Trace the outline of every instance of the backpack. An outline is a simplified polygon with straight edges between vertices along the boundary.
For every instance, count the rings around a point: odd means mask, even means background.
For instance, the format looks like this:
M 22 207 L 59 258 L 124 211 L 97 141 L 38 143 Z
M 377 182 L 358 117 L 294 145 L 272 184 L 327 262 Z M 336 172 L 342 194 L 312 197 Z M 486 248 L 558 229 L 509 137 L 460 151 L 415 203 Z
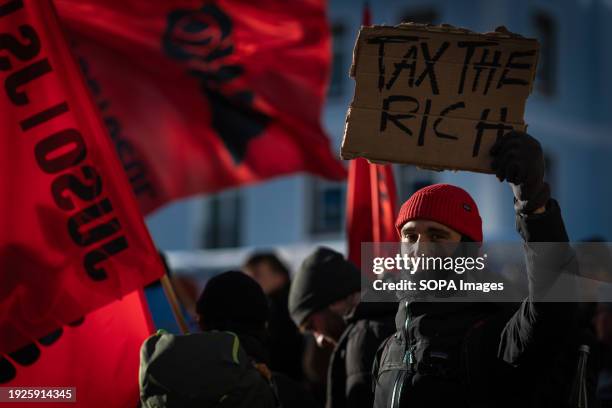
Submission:
M 275 408 L 278 404 L 272 384 L 262 376 L 241 346 L 238 338 L 234 333 L 212 331 L 186 335 L 156 334 L 146 339 L 141 348 L 139 377 L 140 397 L 144 408 L 188 408 L 192 407 L 205 408 L 209 407 L 228 408 Z

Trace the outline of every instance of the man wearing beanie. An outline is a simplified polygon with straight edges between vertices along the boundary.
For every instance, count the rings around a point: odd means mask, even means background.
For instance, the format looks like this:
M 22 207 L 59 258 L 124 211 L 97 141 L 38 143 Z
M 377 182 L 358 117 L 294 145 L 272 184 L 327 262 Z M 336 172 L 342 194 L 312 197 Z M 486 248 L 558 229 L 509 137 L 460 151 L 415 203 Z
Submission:
M 491 150 L 492 168 L 499 180 L 508 182 L 514 194 L 514 203 L 517 230 L 525 242 L 526 266 L 529 284 L 529 297 L 519 304 L 427 302 L 401 298 L 396 317 L 396 334 L 387 339 L 377 355 L 374 371 L 376 386 L 374 408 L 466 407 L 566 407 L 570 398 L 571 385 L 576 368 L 578 344 L 573 343 L 572 333 L 576 332 L 576 303 L 537 302 L 563 270 L 571 270 L 575 265 L 575 257 L 568 240 L 558 203 L 551 198 L 548 184 L 544 182 L 544 157 L 539 141 L 524 133 L 510 132 L 497 140 Z M 420 189 L 402 205 L 397 218 L 396 227 L 404 247 L 412 249 L 429 243 L 452 244 L 459 248 L 468 246 L 459 242 L 483 242 L 482 222 L 476 203 L 468 193 L 459 187 L 446 184 L 437 184 Z M 557 243 L 554 258 L 534 249 L 536 242 Z
M 394 316 L 397 303 L 360 303 L 361 281 L 362 277 L 359 270 L 339 253 L 330 249 L 321 247 L 305 259 L 291 285 L 289 297 L 289 311 L 292 318 L 301 331 L 313 333 L 318 345 L 329 343 L 335 345 L 328 371 L 326 408 L 372 408 L 373 396 L 371 369 L 377 349 L 384 339 L 395 331 Z

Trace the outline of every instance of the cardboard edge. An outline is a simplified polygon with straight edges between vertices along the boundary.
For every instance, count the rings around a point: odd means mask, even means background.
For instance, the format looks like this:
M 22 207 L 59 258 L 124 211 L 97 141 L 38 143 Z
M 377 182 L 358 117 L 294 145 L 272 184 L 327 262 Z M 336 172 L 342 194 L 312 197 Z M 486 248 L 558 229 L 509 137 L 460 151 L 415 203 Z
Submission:
M 358 158 L 365 158 L 368 162 L 376 164 L 388 164 L 409 165 L 417 167 L 419 169 L 441 172 L 442 171 L 467 171 L 485 174 L 492 174 L 494 173 L 493 169 L 486 171 L 480 168 L 467 166 L 459 168 L 455 168 L 438 166 L 422 163 L 413 163 L 391 161 L 380 159 L 374 159 L 365 157 L 363 153 L 351 151 L 346 151 L 341 149 L 340 157 L 344 160 L 352 160 Z
M 409 31 L 432 32 L 446 34 L 466 35 L 480 39 L 486 39 L 497 40 L 501 39 L 509 41 L 515 41 L 523 43 L 528 42 L 534 42 L 539 44 L 537 39 L 533 37 L 527 37 L 509 31 L 502 26 L 496 28 L 496 30 L 503 28 L 506 31 L 497 31 L 482 33 L 475 32 L 466 28 L 456 27 L 449 24 L 442 24 L 438 25 L 411 23 L 403 23 L 393 26 L 378 25 L 368 26 L 362 26 L 358 36 L 375 36 L 386 30 L 395 30 L 399 29 Z
M 366 29 L 370 26 L 361 26 L 356 40 L 354 45 L 353 52 L 352 64 L 349 70 L 349 77 L 354 78 L 355 78 L 358 60 L 359 50 L 359 46 L 362 40 L 362 34 L 365 28 Z

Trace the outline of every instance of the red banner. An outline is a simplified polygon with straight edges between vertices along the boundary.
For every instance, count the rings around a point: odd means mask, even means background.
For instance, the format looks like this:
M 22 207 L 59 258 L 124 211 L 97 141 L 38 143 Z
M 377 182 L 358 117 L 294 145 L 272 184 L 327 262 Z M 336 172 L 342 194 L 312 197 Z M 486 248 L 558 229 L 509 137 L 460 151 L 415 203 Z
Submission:
M 78 68 L 65 42 L 52 6 L 48 0 L 13 0 L 0 2 L 0 111 L 0 305 L 0 353 L 11 352 L 28 343 L 160 277 L 163 270 L 127 179 Z
M 350 161 L 349 170 L 347 200 L 347 219 L 348 257 L 355 265 L 361 267 L 361 242 L 397 242 L 398 238 L 394 223 L 397 210 L 397 196 L 393 172 L 391 165 L 381 165 L 371 164 L 361 157 Z
M 0 356 L 0 387 L 14 387 L 19 390 L 28 387 L 68 387 L 75 388 L 76 403 L 58 402 L 47 399 L 47 403 L 29 405 L 23 402 L 7 403 L 0 403 L 2 407 L 20 407 L 33 406 L 101 408 L 134 408 L 138 406 L 139 396 L 138 378 L 139 360 L 139 349 L 144 340 L 154 331 L 142 291 L 136 291 L 117 301 L 93 312 L 73 326 L 66 326 L 28 346 L 18 353 Z
M 214 1 L 190 0 L 162 1 L 138 0 L 55 0 L 60 17 L 65 26 L 131 183 L 144 214 L 171 200 L 202 192 L 211 192 L 292 172 L 305 171 L 333 179 L 344 179 L 347 173 L 330 149 L 329 142 L 320 125 L 320 116 L 326 90 L 330 64 L 330 34 L 323 0 L 290 1 L 286 2 L 238 0 Z

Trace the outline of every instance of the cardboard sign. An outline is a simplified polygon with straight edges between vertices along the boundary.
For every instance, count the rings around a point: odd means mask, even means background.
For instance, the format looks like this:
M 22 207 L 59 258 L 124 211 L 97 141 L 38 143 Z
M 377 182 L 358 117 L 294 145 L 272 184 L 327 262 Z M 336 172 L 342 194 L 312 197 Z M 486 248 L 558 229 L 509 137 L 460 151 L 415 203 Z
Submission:
M 341 152 L 343 160 L 362 156 L 373 162 L 389 162 L 413 164 L 426 168 L 467 170 L 491 173 L 489 149 L 498 137 L 513 129 L 524 131 L 526 126 L 523 120 L 526 99 L 531 92 L 537 64 L 539 45 L 535 39 L 529 39 L 510 33 L 501 26 L 494 33 L 480 34 L 446 25 L 430 26 L 410 23 L 392 27 L 378 26 L 362 27 L 355 45 L 351 75 L 356 81 L 355 95 L 347 114 L 345 132 Z

